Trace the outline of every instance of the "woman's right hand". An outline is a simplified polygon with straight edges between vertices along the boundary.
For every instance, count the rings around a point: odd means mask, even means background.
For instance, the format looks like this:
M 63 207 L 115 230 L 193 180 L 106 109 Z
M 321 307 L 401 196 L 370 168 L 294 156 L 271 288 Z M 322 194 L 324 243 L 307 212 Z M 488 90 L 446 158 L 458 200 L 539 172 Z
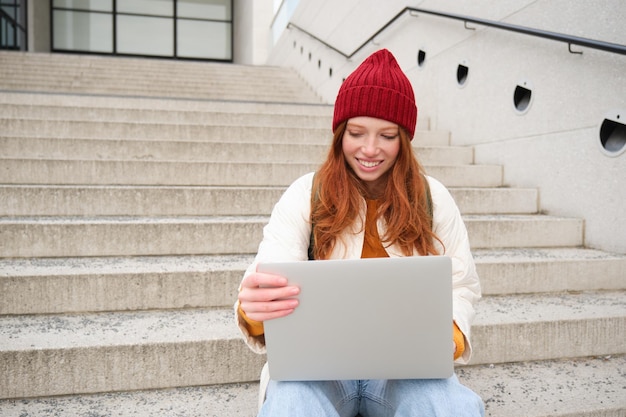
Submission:
M 296 297 L 300 291 L 299 287 L 288 285 L 288 280 L 284 277 L 278 275 L 256 272 L 249 275 L 243 279 L 238 297 L 241 308 L 249 319 L 261 322 L 268 320 L 286 316 L 292 313 L 299 303 Z

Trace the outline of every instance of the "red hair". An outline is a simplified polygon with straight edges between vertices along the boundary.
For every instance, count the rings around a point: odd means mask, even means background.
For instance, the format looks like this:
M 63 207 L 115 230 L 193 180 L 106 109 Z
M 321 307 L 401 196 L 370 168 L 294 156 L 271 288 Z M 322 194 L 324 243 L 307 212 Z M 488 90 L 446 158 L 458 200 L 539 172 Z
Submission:
M 404 128 L 399 127 L 400 149 L 395 163 L 387 174 L 387 184 L 378 208 L 378 215 L 383 217 L 387 225 L 386 234 L 380 237 L 384 246 L 398 245 L 405 256 L 411 256 L 415 249 L 421 255 L 438 254 L 434 244 L 435 239 L 439 240 L 432 230 L 432 219 L 428 209 L 423 170 L 413 152 L 409 135 Z M 342 148 L 342 141 L 347 122 L 343 121 L 335 131 L 332 144 L 326 159 L 314 179 L 311 218 L 314 225 L 314 249 L 313 254 L 315 259 L 328 259 L 341 233 L 357 221 L 366 191 L 365 185 L 346 163 Z

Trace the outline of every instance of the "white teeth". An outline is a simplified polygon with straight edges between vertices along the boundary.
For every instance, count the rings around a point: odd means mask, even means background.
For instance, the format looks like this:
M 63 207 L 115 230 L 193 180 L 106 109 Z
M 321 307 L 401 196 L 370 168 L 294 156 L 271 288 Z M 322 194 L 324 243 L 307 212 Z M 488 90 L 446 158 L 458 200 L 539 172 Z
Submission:
M 376 166 L 380 164 L 382 162 L 371 162 L 367 161 L 359 160 L 359 163 L 364 166 L 368 168 L 371 168 Z

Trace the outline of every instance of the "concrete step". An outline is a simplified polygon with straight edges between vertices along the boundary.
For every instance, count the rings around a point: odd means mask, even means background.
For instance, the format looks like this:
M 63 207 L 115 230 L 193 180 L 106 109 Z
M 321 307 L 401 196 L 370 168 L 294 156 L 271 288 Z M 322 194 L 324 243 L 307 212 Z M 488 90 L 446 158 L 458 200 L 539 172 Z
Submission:
M 291 164 L 287 163 L 265 164 L 261 163 L 195 162 L 139 161 L 79 161 L 16 159 L 2 159 L 0 163 L 0 184 L 46 184 L 117 185 L 166 185 L 207 186 L 211 185 L 222 186 L 286 186 L 302 175 L 316 170 L 319 164 Z
M 33 314 L 55 314 L 85 312 L 152 310 L 166 310 L 194 308 L 229 308 L 236 299 L 237 289 L 246 268 L 253 261 L 253 255 L 207 256 L 112 257 L 4 259 L 0 259 L 0 292 L 4 301 L 0 304 L 0 315 Z
M 0 316 L 0 362 L 4 368 L 0 374 L 0 392 L 7 398 L 13 398 L 146 389 L 251 381 L 257 379 L 264 357 L 251 353 L 238 336 L 231 309 L 213 310 L 158 311 L 66 315 Z M 625 293 L 607 293 L 572 294 L 495 297 L 487 297 L 478 305 L 478 318 L 473 330 L 473 341 L 476 353 L 472 361 L 474 365 L 553 359 L 591 355 L 607 355 L 624 353 L 622 344 L 615 342 L 626 337 Z
M 174 75 L 155 71 L 151 68 L 130 68 L 123 70 L 116 68 L 117 64 L 110 68 L 82 69 L 69 67 L 56 69 L 53 65 L 45 64 L 43 71 L 29 64 L 20 65 L 0 65 L 0 88 L 8 90 L 27 91 L 48 91 L 99 94 L 110 94 L 148 96 L 192 97 L 205 98 L 255 99 L 261 101 L 272 101 L 321 103 L 320 97 L 290 69 L 277 69 L 270 75 L 255 71 L 255 67 L 245 67 L 252 69 L 241 73 L 235 65 L 232 69 L 225 68 L 219 76 L 205 72 L 187 73 L 183 71 Z
M 325 128 L 239 126 L 180 123 L 156 123 L 72 121 L 17 119 L 10 119 L 2 118 L 0 122 L 0 129 L 3 137 L 75 138 L 86 139 L 110 139 L 169 140 L 221 142 L 249 142 L 253 140 L 259 142 L 317 144 L 329 144 L 332 138 L 329 129 Z
M 329 131 L 333 118 L 329 115 L 316 115 L 269 113 L 246 113 L 216 109 L 212 111 L 193 111 L 141 109 L 129 108 L 83 107 L 75 107 L 52 105 L 0 104 L 0 114 L 7 119 L 58 120 L 85 121 L 99 122 L 98 121 L 116 122 L 194 124 L 233 126 L 300 127 L 325 129 Z
M 316 170 L 321 162 L 313 163 L 265 163 L 195 162 L 95 160 L 81 160 L 0 159 L 0 183 L 4 184 L 125 185 L 193 185 L 206 186 L 210 185 L 239 186 L 286 186 L 302 175 Z M 424 167 L 428 173 L 450 187 L 490 187 L 502 185 L 502 167 L 492 165 L 465 165 L 457 166 L 441 165 Z
M 1 85 L 7 88 L 34 85 L 47 86 L 71 90 L 90 89 L 95 92 L 101 89 L 128 89 L 132 91 L 140 91 L 154 89 L 158 91 L 173 91 L 177 89 L 183 92 L 190 92 L 194 90 L 218 91 L 222 94 L 233 93 L 268 93 L 272 96 L 298 96 L 307 97 L 319 102 L 310 88 L 300 78 L 296 77 L 287 69 L 282 72 L 277 72 L 272 76 L 265 76 L 253 73 L 246 74 L 233 72 L 217 77 L 208 77 L 204 74 L 182 74 L 172 77 L 147 70 L 137 69 L 126 71 L 122 73 L 114 69 L 101 69 L 89 71 L 79 71 L 73 74 L 67 68 L 64 74 L 56 71 L 52 68 L 46 68 L 46 73 L 28 66 L 17 71 L 15 66 L 0 67 Z
M 624 396 L 624 387 L 626 383 L 626 375 L 623 371 L 626 367 L 626 355 L 607 355 L 599 357 L 592 357 L 486 365 L 460 368 L 457 372 L 460 380 L 479 394 L 485 403 L 485 417 L 620 417 L 626 415 L 626 396 Z M 249 401 L 247 395 L 241 394 L 245 401 Z
M 10 80 L 35 79 L 47 80 L 54 79 L 79 83 L 97 80 L 116 80 L 123 83 L 129 80 L 140 82 L 153 81 L 159 81 L 166 84 L 188 84 L 209 85 L 221 82 L 233 82 L 237 81 L 245 85 L 251 85 L 275 82 L 278 89 L 283 88 L 279 83 L 283 82 L 286 86 L 295 85 L 303 85 L 303 81 L 296 72 L 288 68 L 280 67 L 240 65 L 234 64 L 220 64 L 205 62 L 195 66 L 182 62 L 167 66 L 157 61 L 136 61 L 131 65 L 127 65 L 130 61 L 120 63 L 117 57 L 101 60 L 100 65 L 94 65 L 95 61 L 90 62 L 66 60 L 61 61 L 49 59 L 44 61 L 36 62 L 26 60 L 21 62 L 15 59 L 3 60 L 0 56 L 0 72 Z
M 626 403 L 622 394 L 626 378 L 622 371 L 626 366 L 626 357 L 622 355 L 521 363 L 499 364 L 457 368 L 457 374 L 462 382 L 477 392 L 485 401 L 485 417 L 620 417 L 626 414 Z M 54 397 L 0 401 L 0 414 L 7 417 L 91 416 L 151 417 L 165 414 L 183 417 L 254 417 L 257 411 L 258 382 L 190 387 L 172 389 Z
M 626 254 L 619 254 L 584 248 L 530 248 L 524 249 L 517 248 L 513 249 L 485 249 L 473 251 L 478 273 L 480 278 L 483 295 L 498 295 L 532 293 L 545 293 L 608 290 L 626 290 Z
M 84 92 L 114 91 L 145 92 L 150 95 L 156 92 L 181 93 L 185 94 L 197 92 L 224 95 L 253 95 L 266 94 L 270 97 L 282 97 L 286 99 L 299 98 L 312 103 L 321 102 L 320 98 L 299 78 L 294 76 L 288 69 L 271 77 L 263 77 L 256 74 L 245 75 L 231 74 L 219 77 L 208 77 L 203 74 L 189 75 L 180 74 L 174 77 L 165 76 L 155 73 L 136 71 L 128 71 L 122 74 L 109 70 L 83 71 L 78 74 L 66 73 L 64 78 L 57 73 L 44 73 L 26 68 L 18 72 L 7 68 L 0 68 L 1 86 L 7 89 L 20 89 L 31 90 L 38 87 L 50 88 L 54 91 L 59 89 L 67 91 Z
M 117 119 L 125 120 L 125 114 L 132 114 L 133 118 L 128 120 L 144 120 L 160 122 L 186 120 L 198 120 L 205 124 L 214 122 L 213 114 L 219 114 L 221 119 L 242 121 L 238 125 L 250 124 L 251 119 L 271 121 L 271 126 L 294 126 L 285 124 L 285 120 L 293 119 L 293 116 L 303 116 L 306 120 L 324 119 L 328 121 L 321 128 L 330 129 L 334 107 L 325 104 L 287 103 L 275 103 L 251 101 L 192 99 L 160 99 L 156 98 L 112 96 L 88 94 L 14 92 L 5 90 L 0 95 L 0 102 L 10 109 L 7 118 L 14 118 L 21 113 L 23 118 L 44 118 L 45 111 L 38 110 L 39 107 L 59 108 L 58 112 L 76 108 L 83 109 L 87 115 L 81 115 L 80 118 L 88 118 L 93 111 L 122 110 L 115 112 Z M 430 124 L 429 116 L 421 112 L 417 122 L 417 131 L 428 131 Z M 449 132 L 445 132 L 443 137 L 437 137 L 434 145 L 449 145 Z M 419 141 L 425 141 L 424 134 L 419 132 Z M 268 116 L 263 118 L 257 117 L 261 115 Z M 226 115 L 232 113 L 232 118 Z
M 86 121 L 58 120 L 14 119 L 0 118 L 0 131 L 3 137 L 23 138 L 28 137 L 49 139 L 53 138 L 80 139 L 149 140 L 212 142 L 243 142 L 305 144 L 329 145 L 332 140 L 332 133 L 329 127 L 318 128 L 301 126 L 295 127 L 231 125 L 217 125 L 206 122 L 200 123 L 170 123 Z M 445 146 L 449 144 L 449 132 L 417 131 L 415 141 L 416 146 Z
M 285 187 L 163 186 L 92 186 L 22 185 L 16 186 L 0 185 L 0 199 L 4 202 L 0 207 L 0 216 L 181 216 L 232 215 L 269 215 L 273 207 L 285 190 Z
M 249 82 L 254 82 L 255 78 L 270 81 L 282 77 L 301 80 L 295 71 L 282 67 L 241 65 L 230 63 L 180 61 L 160 59 L 127 58 L 104 56 L 52 53 L 24 53 L 2 52 L 0 58 L 1 68 L 16 70 L 31 74 L 54 74 L 60 78 L 64 75 L 74 77 L 82 75 L 105 73 L 120 76 L 126 75 L 130 76 L 159 77 L 170 80 L 191 78 L 200 81 L 206 81 L 239 78 Z
M 116 392 L 100 394 L 89 394 L 13 400 L 0 400 L 0 414 L 4 417 L 98 416 L 141 417 L 173 416 L 184 417 L 253 417 L 257 415 L 258 393 L 258 381 L 249 383 L 225 384 L 142 391 Z
M 303 116 L 310 117 L 327 117 L 329 121 L 327 125 L 330 129 L 333 112 L 333 106 L 320 104 L 286 103 L 287 104 L 247 101 L 194 99 L 166 99 L 139 97 L 130 97 L 87 94 L 14 92 L 5 90 L 0 95 L 0 103 L 12 106 L 36 109 L 41 106 L 64 108 L 88 108 L 87 113 L 93 109 L 105 109 L 140 112 L 145 117 L 151 113 L 167 118 L 174 114 L 180 117 L 194 117 L 183 115 L 187 112 L 196 113 L 228 113 L 250 115 L 250 114 Z M 427 120 L 427 117 L 421 116 L 420 121 Z
M 449 190 L 460 210 L 464 214 L 533 214 L 537 213 L 538 207 L 538 190 L 529 188 L 472 188 L 468 187 L 458 188 L 450 187 Z
M 3 83 L 13 81 L 38 81 L 50 83 L 55 80 L 60 83 L 69 83 L 78 85 L 93 84 L 97 82 L 111 84 L 117 81 L 121 85 L 136 83 L 153 83 L 157 85 L 176 85 L 219 86 L 220 83 L 233 84 L 237 83 L 241 86 L 272 85 L 279 91 L 296 86 L 304 87 L 309 95 L 314 95 L 313 91 L 294 70 L 284 67 L 256 66 L 205 62 L 194 66 L 184 62 L 180 62 L 169 65 L 159 61 L 143 60 L 120 62 L 116 57 L 89 62 L 81 58 L 74 60 L 69 57 L 62 61 L 55 59 L 35 60 L 31 59 L 21 60 L 17 56 L 6 59 L 3 55 L 0 59 L 0 73 L 3 77 Z
M 125 215 L 146 216 L 157 216 L 242 215 L 269 215 L 274 205 L 284 191 L 286 187 L 163 186 L 72 186 L 47 185 L 0 185 L 0 199 L 5 203 L 0 206 L 0 216 L 121 216 Z M 451 193 L 463 214 L 533 214 L 537 212 L 537 190 L 512 188 L 449 188 Z
M 149 140 L 78 139 L 11 137 L 0 137 L 0 157 L 8 159 L 55 159 L 78 160 L 146 160 L 173 161 L 213 161 L 236 162 L 280 162 L 317 163 L 322 162 L 328 151 L 328 145 L 276 143 L 240 142 L 212 142 Z M 415 151 L 421 163 L 427 165 L 467 165 L 473 163 L 473 149 L 466 147 L 435 146 L 419 147 L 415 146 Z
M 190 65 L 180 62 L 167 63 L 156 60 L 126 60 L 122 62 L 118 59 L 107 57 L 100 59 L 85 58 L 80 56 L 65 56 L 41 55 L 37 57 L 1 55 L 0 60 L 0 87 L 8 90 L 43 91 L 69 91 L 93 94 L 109 94 L 155 96 L 241 99 L 268 101 L 303 102 L 321 103 L 320 98 L 302 80 L 292 69 L 203 63 L 199 65 Z
M 295 71 L 284 67 L 268 66 L 257 66 L 219 63 L 211 62 L 192 62 L 138 59 L 132 60 L 115 57 L 101 57 L 94 59 L 85 55 L 70 55 L 52 54 L 47 56 L 41 54 L 37 56 L 14 56 L 6 55 L 0 56 L 1 68 L 9 74 L 17 78 L 24 75 L 45 77 L 50 76 L 61 79 L 71 79 L 75 81 L 90 77 L 100 77 L 108 75 L 112 78 L 123 78 L 123 76 L 139 80 L 142 76 L 146 79 L 160 79 L 172 82 L 179 80 L 194 80 L 199 83 L 205 82 L 209 83 L 218 80 L 239 80 L 249 83 L 254 83 L 260 80 L 269 82 L 281 78 L 288 80 L 302 80 Z
M 52 79 L 48 82 L 37 82 L 29 79 L 24 81 L 3 81 L 0 85 L 2 89 L 8 90 L 37 92 L 44 91 L 64 93 L 68 92 L 84 94 L 95 94 L 150 97 L 162 97 L 223 100 L 236 100 L 291 103 L 322 103 L 322 99 L 312 96 L 303 89 L 292 92 L 288 91 L 283 92 L 269 89 L 241 90 L 214 89 L 208 86 L 202 89 L 191 87 L 182 90 L 179 86 L 172 86 L 168 88 L 159 88 L 152 85 L 139 86 L 131 85 L 118 85 L 113 82 L 109 85 L 96 82 L 86 85 L 80 85 L 68 83 L 60 83 Z
M 618 354 L 626 354 L 626 347 L 623 342 L 626 338 L 626 291 L 616 292 L 595 292 L 494 296 L 482 298 L 477 307 L 477 316 L 472 327 L 472 339 L 475 353 L 471 360 L 471 364 L 499 363 Z
M 11 316 L 0 317 L 1 328 L 0 347 L 0 394 L 4 398 L 14 398 L 191 386 L 250 381 L 258 378 L 264 358 L 251 352 L 243 342 L 233 321 L 233 309 L 223 310 L 194 310 L 85 314 L 81 315 Z
M 0 315 L 40 314 L 161 309 L 228 307 L 234 303 L 238 286 L 245 270 L 252 261 L 254 255 L 204 256 L 113 257 L 0 259 L 0 291 L 4 300 L 0 305 Z M 474 254 L 484 296 L 514 294 L 609 290 L 613 291 L 626 290 L 626 255 L 578 248 L 478 250 Z
M 278 161 L 285 163 L 320 163 L 327 154 L 328 145 L 317 145 L 278 143 L 212 142 L 149 140 L 78 139 L 42 138 L 12 138 L 0 137 L 0 157 L 8 159 L 47 159 L 70 160 L 123 160 L 199 162 L 214 162 L 239 163 L 243 162 L 260 163 L 270 163 Z M 446 160 L 447 148 L 429 149 L 424 148 L 426 153 L 432 156 L 431 160 L 441 163 Z M 463 147 L 456 158 L 464 158 Z M 451 151 L 453 158 L 455 152 Z
M 464 219 L 470 239 L 470 243 L 473 249 L 488 248 L 514 248 L 559 247 L 574 247 L 583 245 L 583 233 L 584 223 L 582 219 L 564 217 L 537 215 L 465 215 Z
M 10 217 L 0 218 L 0 257 L 71 257 L 94 256 L 191 255 L 255 253 L 262 236 L 262 229 L 268 220 L 266 216 L 199 216 L 193 217 Z M 577 247 L 583 244 L 583 221 L 579 219 L 537 215 L 469 215 L 464 218 L 473 248 L 526 247 Z
M 20 218 L 0 218 L 0 235 L 4 236 L 0 243 L 0 257 L 57 257 L 163 255 L 227 254 L 254 253 L 262 237 L 262 229 L 269 218 L 263 216 L 169 217 L 121 217 L 80 218 L 76 217 Z
M 73 74 L 68 71 L 62 75 L 52 69 L 45 69 L 53 72 L 44 72 L 27 68 L 16 70 L 10 67 L 4 68 L 0 66 L 0 75 L 2 79 L 0 86 L 7 89 L 19 90 L 23 89 L 32 91 L 32 86 L 78 92 L 114 90 L 119 91 L 126 90 L 130 92 L 139 91 L 161 91 L 191 93 L 195 90 L 205 92 L 211 92 L 223 95 L 230 94 L 256 94 L 265 93 L 277 97 L 283 96 L 287 98 L 298 97 L 308 100 L 313 103 L 320 101 L 311 88 L 287 69 L 270 77 L 256 74 L 241 74 L 233 73 L 216 77 L 203 75 L 180 74 L 173 77 L 144 70 L 132 70 L 121 73 L 113 70 L 101 69 L 93 71 L 81 71 Z

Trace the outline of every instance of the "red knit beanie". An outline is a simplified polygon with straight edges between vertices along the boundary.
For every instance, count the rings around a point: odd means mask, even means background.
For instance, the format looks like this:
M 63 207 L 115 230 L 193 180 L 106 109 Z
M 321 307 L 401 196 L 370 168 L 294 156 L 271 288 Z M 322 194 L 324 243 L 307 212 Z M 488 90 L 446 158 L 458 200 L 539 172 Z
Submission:
M 394 56 L 386 49 L 382 49 L 369 56 L 342 84 L 335 102 L 332 128 L 334 132 L 340 123 L 353 117 L 366 116 L 382 119 L 395 123 L 405 128 L 412 140 L 415 131 L 417 118 L 417 110 L 414 93 L 410 82 L 399 66 Z

